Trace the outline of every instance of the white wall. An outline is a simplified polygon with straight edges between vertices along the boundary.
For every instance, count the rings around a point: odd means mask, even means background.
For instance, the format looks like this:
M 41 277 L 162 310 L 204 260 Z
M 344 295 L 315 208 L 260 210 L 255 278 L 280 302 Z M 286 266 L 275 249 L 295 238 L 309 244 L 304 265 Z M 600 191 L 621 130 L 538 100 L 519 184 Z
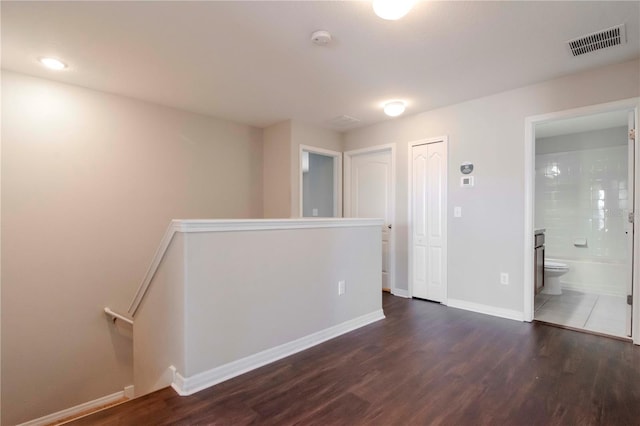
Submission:
M 524 120 L 529 116 L 638 96 L 640 92 L 640 63 L 636 60 L 588 71 L 399 119 L 391 119 L 379 124 L 347 132 L 344 139 L 344 151 L 390 143 L 397 143 L 396 234 L 396 287 L 407 288 L 407 160 L 407 142 L 442 135 L 449 135 L 449 183 L 448 194 L 449 208 L 448 239 L 449 248 L 448 271 L 448 297 L 481 305 L 523 312 L 524 182 Z M 459 166 L 463 161 L 472 161 L 475 166 L 476 187 L 461 189 Z M 510 275 L 510 285 L 501 285 L 499 280 L 501 271 Z M 453 206 L 462 207 L 462 218 L 452 218 Z
M 104 306 L 125 311 L 171 218 L 262 217 L 262 131 L 255 128 L 77 87 L 2 71 L 2 390 L 2 424 L 13 424 L 38 417 L 116 392 L 132 382 L 132 346 L 130 336 L 110 323 L 101 311 Z

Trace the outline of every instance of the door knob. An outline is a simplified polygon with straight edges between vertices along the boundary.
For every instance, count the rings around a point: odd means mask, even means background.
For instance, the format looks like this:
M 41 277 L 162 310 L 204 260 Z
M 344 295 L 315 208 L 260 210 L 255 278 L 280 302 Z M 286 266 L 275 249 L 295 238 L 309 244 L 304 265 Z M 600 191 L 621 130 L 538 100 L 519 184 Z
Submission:
M 388 229 L 392 229 L 392 225 L 390 224 L 386 227 L 388 227 Z

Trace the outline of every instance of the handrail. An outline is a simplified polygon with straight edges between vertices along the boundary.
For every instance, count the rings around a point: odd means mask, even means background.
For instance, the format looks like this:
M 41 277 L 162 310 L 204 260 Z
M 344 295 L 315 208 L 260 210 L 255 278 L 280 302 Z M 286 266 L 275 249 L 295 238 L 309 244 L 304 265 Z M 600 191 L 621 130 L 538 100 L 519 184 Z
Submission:
M 172 220 L 168 226 L 142 282 L 136 292 L 128 310 L 129 316 L 134 317 L 167 250 L 176 232 L 186 233 L 209 232 L 249 231 L 268 230 L 324 228 L 374 226 L 380 226 L 384 223 L 381 219 L 345 218 L 295 218 L 291 219 L 212 219 Z
M 161 261 L 164 256 L 169 245 L 172 240 L 177 228 L 175 220 L 172 220 L 166 230 L 162 239 L 142 282 L 139 287 L 128 309 L 128 312 L 130 316 L 134 317 L 155 274 Z
M 105 313 L 112 318 L 114 322 L 118 319 L 119 319 L 131 325 L 133 325 L 133 320 L 130 319 L 116 312 L 112 311 L 109 307 L 105 307 L 104 310 Z

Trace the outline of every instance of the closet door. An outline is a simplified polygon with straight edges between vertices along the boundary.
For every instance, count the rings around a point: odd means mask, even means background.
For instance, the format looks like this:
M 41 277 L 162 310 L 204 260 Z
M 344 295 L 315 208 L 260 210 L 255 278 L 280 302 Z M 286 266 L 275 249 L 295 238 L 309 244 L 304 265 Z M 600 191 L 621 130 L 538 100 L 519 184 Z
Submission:
M 414 146 L 412 150 L 412 279 L 413 296 L 434 301 L 442 302 L 446 300 L 446 161 L 446 149 L 444 141 Z

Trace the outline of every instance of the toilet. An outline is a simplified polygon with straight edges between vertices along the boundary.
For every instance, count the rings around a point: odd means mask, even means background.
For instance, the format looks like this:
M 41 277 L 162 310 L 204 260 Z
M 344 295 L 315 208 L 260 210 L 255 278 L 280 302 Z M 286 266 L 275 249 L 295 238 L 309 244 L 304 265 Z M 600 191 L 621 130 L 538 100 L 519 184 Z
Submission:
M 544 288 L 542 293 L 552 295 L 560 295 L 562 292 L 560 281 L 560 277 L 568 272 L 570 268 L 566 264 L 559 262 L 545 259 L 544 268 Z

